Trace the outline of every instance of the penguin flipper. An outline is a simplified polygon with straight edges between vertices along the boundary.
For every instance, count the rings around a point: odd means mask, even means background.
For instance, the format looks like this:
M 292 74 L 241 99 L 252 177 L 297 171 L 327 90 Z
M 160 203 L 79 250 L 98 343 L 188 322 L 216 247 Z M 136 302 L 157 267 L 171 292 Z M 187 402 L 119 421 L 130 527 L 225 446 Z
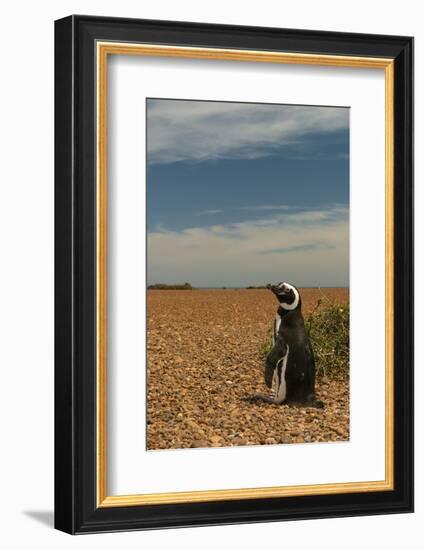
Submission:
M 268 388 L 272 388 L 272 387 L 274 376 L 276 365 L 267 360 L 266 362 L 264 376 L 265 382 Z
M 264 374 L 265 382 L 268 388 L 272 387 L 274 375 L 276 369 L 279 361 L 286 355 L 288 347 L 284 340 L 280 333 L 273 347 L 269 353 L 266 358 L 265 370 Z

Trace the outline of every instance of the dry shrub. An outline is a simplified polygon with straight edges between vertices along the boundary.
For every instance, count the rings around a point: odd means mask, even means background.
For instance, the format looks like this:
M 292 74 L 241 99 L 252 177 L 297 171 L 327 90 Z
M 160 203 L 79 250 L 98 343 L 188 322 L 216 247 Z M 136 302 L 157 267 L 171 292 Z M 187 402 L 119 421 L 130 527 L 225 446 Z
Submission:
M 326 298 L 318 300 L 317 304 L 314 309 L 307 317 L 305 322 L 312 344 L 315 356 L 316 366 L 316 373 L 330 374 L 332 370 L 347 370 L 349 367 L 349 305 L 331 302 Z
M 305 319 L 305 327 L 309 334 L 314 352 L 317 374 L 322 374 L 326 375 L 336 371 L 349 370 L 349 304 L 337 304 L 325 296 L 318 300 L 312 312 L 307 315 Z M 264 359 L 272 347 L 272 342 L 269 340 L 260 347 L 260 354 Z

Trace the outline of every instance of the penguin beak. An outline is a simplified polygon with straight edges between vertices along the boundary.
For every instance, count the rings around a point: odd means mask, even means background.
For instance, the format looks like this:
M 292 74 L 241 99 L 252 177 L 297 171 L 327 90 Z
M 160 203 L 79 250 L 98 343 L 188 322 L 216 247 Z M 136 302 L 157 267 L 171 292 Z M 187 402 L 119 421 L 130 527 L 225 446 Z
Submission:
M 279 288 L 277 285 L 268 284 L 266 288 L 270 290 L 276 295 L 277 295 L 280 289 Z

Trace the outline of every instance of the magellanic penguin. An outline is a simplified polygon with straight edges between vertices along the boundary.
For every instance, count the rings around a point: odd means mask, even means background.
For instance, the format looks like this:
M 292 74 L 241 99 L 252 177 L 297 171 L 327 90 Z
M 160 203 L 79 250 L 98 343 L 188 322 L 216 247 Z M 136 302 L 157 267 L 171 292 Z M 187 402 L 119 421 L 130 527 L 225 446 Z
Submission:
M 270 389 L 275 379 L 275 393 L 273 397 L 260 394 L 253 395 L 250 400 L 260 400 L 276 404 L 294 404 L 319 408 L 323 408 L 323 403 L 315 397 L 315 360 L 310 340 L 305 328 L 304 321 L 301 310 L 301 299 L 299 291 L 294 285 L 284 282 L 267 286 L 275 295 L 279 304 L 273 327 L 273 346 L 266 359 L 265 372 L 265 382 Z

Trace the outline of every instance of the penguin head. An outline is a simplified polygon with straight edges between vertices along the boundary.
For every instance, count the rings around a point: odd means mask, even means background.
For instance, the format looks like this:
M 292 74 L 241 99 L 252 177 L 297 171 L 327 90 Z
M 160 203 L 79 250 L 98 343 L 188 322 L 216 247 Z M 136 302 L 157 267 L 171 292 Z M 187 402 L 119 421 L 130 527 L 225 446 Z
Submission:
M 281 307 L 285 310 L 292 311 L 290 310 L 300 309 L 301 305 L 301 300 L 299 290 L 293 285 L 289 283 L 285 282 L 281 282 L 276 284 L 268 284 L 267 287 L 269 289 L 273 292 L 277 299 Z

